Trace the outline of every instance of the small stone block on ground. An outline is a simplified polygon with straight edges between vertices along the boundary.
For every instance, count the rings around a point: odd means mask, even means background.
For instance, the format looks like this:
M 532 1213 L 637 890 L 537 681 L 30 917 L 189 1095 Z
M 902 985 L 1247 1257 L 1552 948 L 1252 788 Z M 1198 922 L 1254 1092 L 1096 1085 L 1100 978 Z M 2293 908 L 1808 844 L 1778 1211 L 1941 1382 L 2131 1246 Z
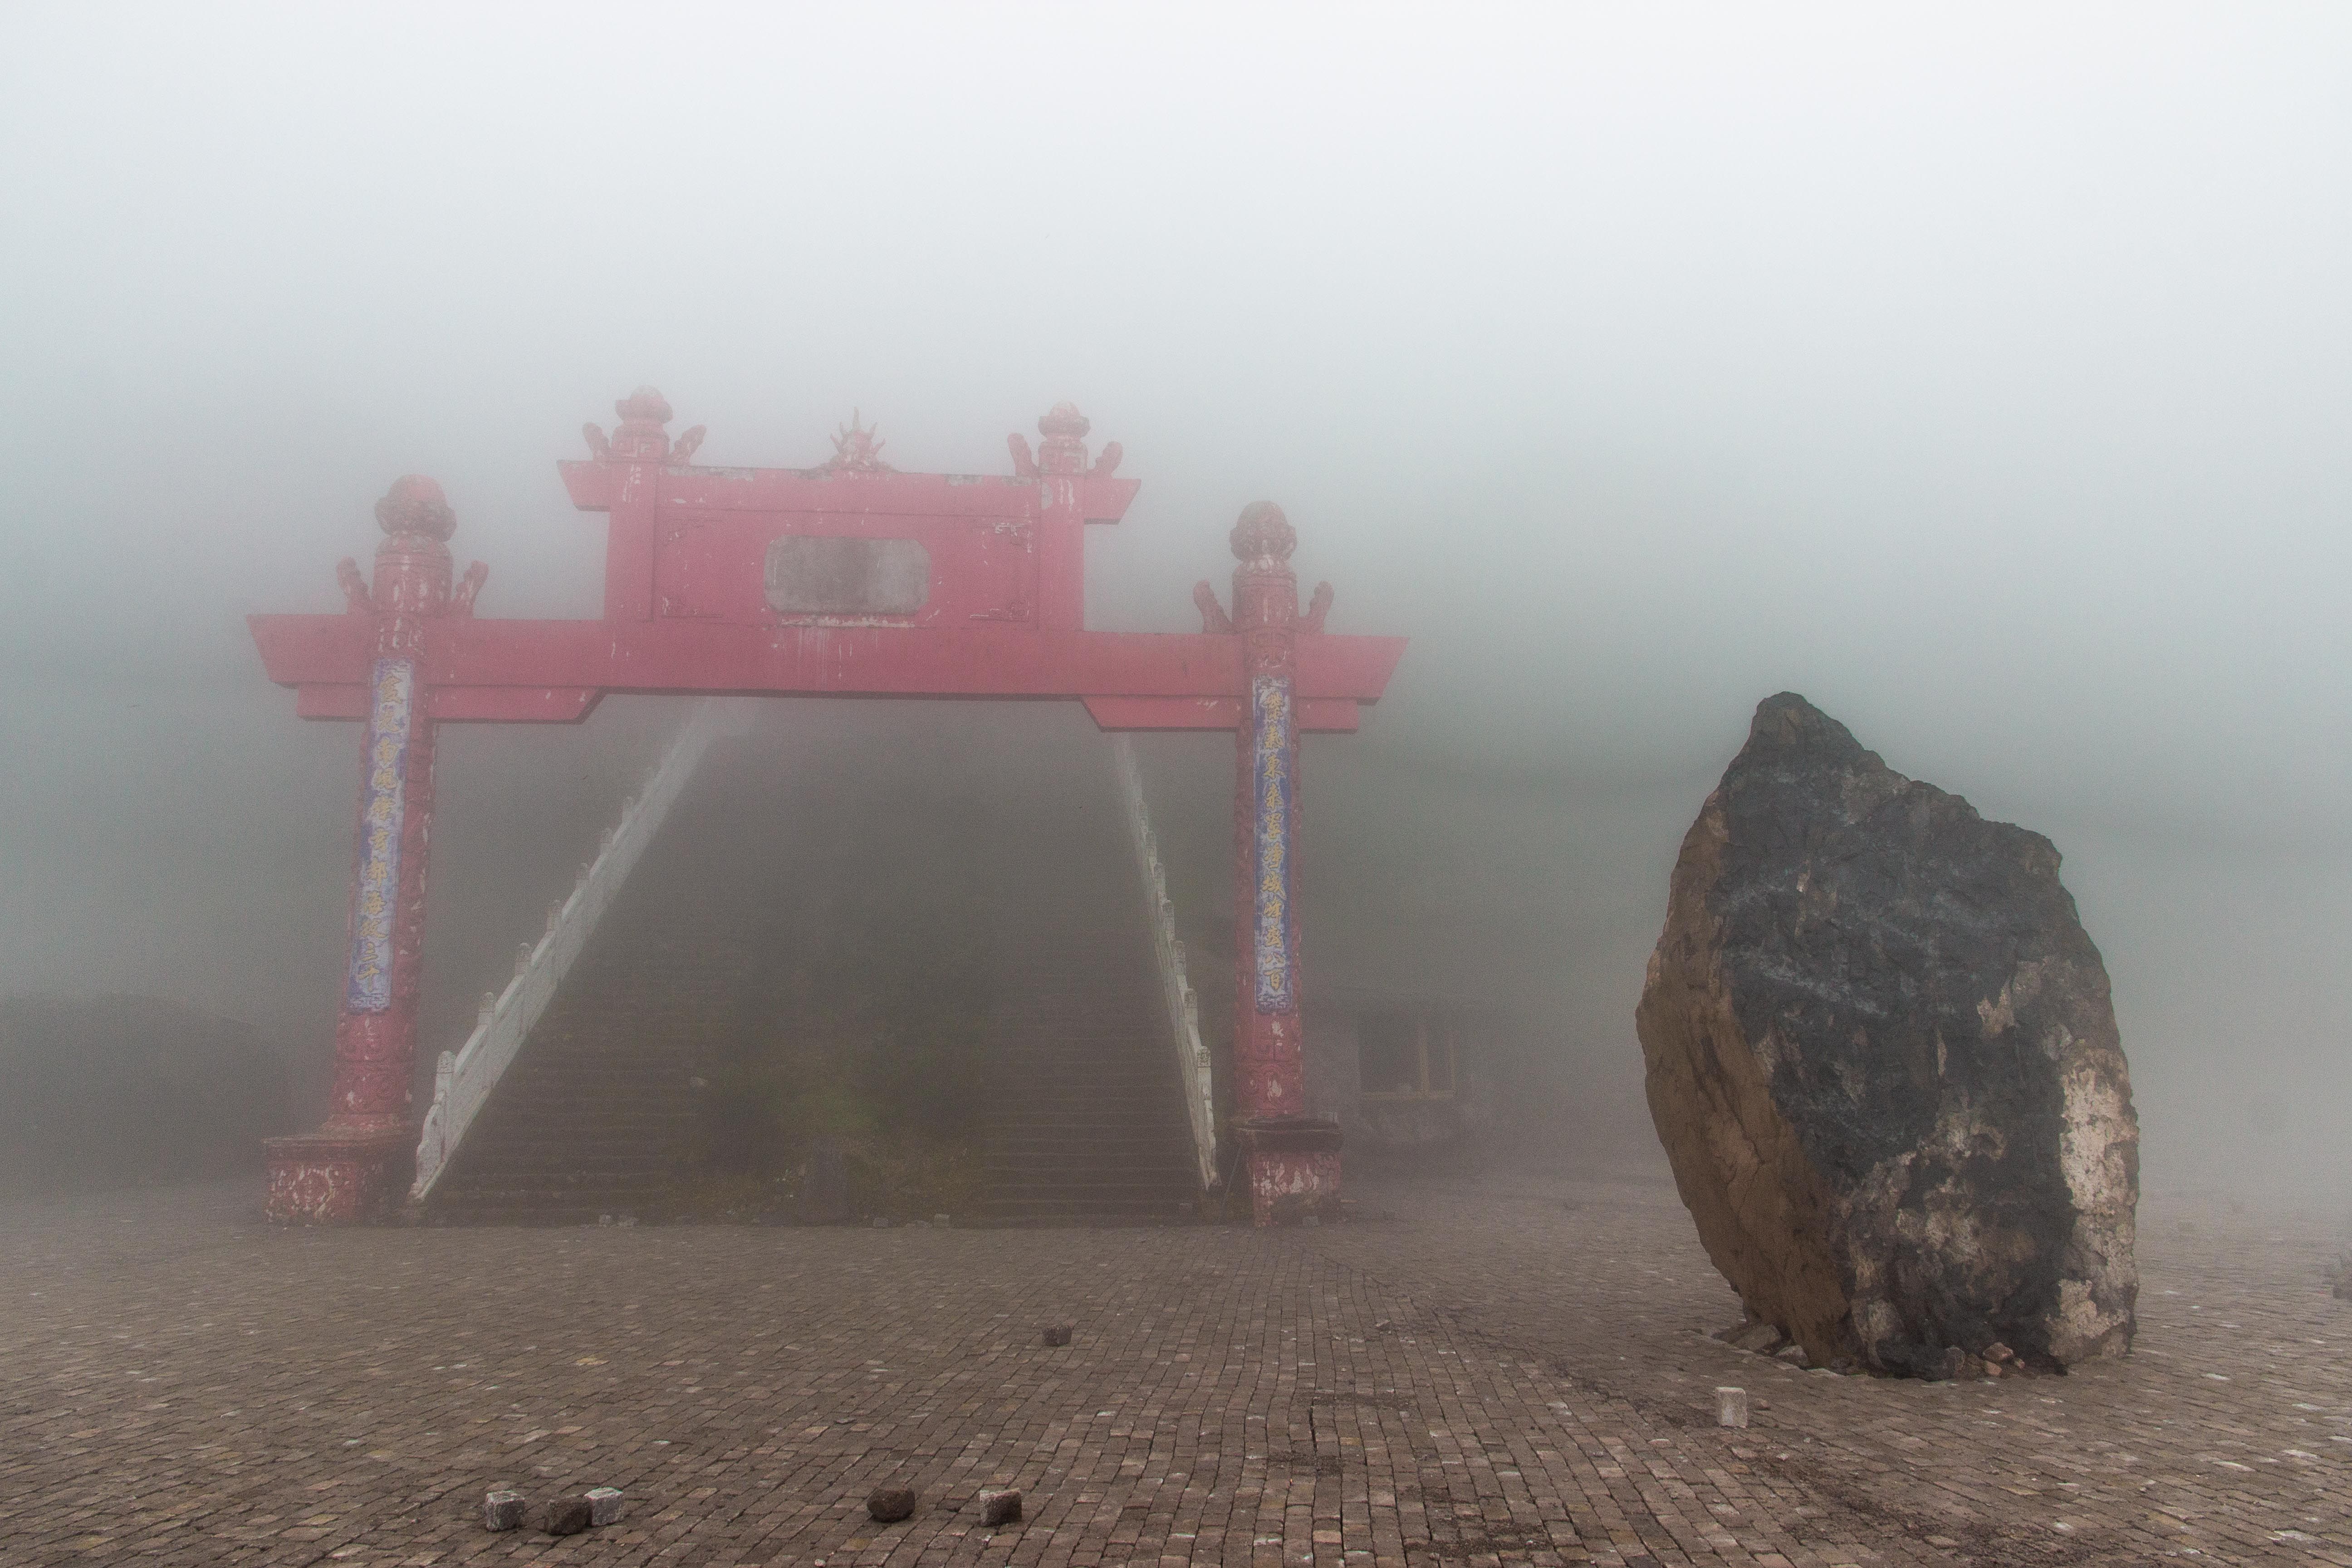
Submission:
M 918 1501 L 918 1494 L 913 1488 L 901 1486 L 887 1486 L 875 1489 L 866 1499 L 866 1507 L 870 1517 L 877 1522 L 888 1523 L 901 1521 L 912 1516 Z
M 983 1526 L 997 1526 L 1021 1521 L 1023 1517 L 1023 1493 L 1016 1489 L 982 1490 L 978 1496 Z
M 541 1525 L 545 1533 L 559 1537 L 579 1533 L 590 1528 L 593 1521 L 593 1509 L 586 1496 L 570 1495 L 553 1500 L 547 1505 Z
M 1717 1400 L 1718 1426 L 1745 1429 L 1748 1423 L 1748 1402 L 1746 1391 L 1742 1388 L 1731 1386 L 1717 1386 L 1715 1391 Z
M 591 1526 L 599 1528 L 617 1522 L 621 1515 L 625 1495 L 618 1488 L 600 1487 L 589 1490 L 583 1495 L 591 1509 Z
M 520 1491 L 495 1489 L 486 1495 L 484 1508 L 484 1521 L 487 1529 L 493 1531 L 503 1531 L 520 1529 L 524 1521 L 528 1502 Z
M 1051 1347 L 1068 1346 L 1071 1342 L 1073 1326 L 1066 1323 L 1045 1324 L 1041 1332 L 1043 1344 Z

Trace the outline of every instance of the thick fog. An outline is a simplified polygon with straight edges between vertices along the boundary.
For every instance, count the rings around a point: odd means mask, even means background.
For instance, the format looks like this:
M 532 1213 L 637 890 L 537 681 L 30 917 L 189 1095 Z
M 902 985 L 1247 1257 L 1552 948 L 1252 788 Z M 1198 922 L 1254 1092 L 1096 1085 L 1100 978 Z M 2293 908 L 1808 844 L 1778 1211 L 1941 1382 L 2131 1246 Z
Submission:
M 1477 950 L 1448 973 L 1539 1009 L 1602 1106 L 1638 1104 L 1632 1011 L 1677 841 L 1766 694 L 1801 690 L 1900 769 L 2050 836 L 2112 973 L 2155 1184 L 2276 1183 L 2346 1199 L 2352 1075 L 2338 983 L 2352 930 L 2352 16 L 2338 6 L 1486 8 L 1001 6 L 16 8 L 0 69 L 0 991 L 167 995 L 326 1049 L 356 772 L 350 728 L 302 724 L 258 668 L 245 615 L 341 608 L 333 563 L 373 548 L 373 501 L 402 472 L 439 478 L 460 518 L 456 555 L 489 563 L 485 615 L 596 615 L 604 520 L 571 510 L 552 469 L 633 385 L 658 384 L 712 463 L 815 464 L 856 408 L 906 468 L 1005 472 L 1004 437 L 1070 397 L 1145 483 L 1124 523 L 1090 531 L 1089 620 L 1101 628 L 1194 629 L 1190 584 L 1231 569 L 1223 535 L 1244 502 L 1278 500 L 1298 530 L 1301 576 L 1335 582 L 1334 630 L 1410 634 L 1412 650 L 1360 736 L 1310 749 L 1355 864 L 1315 863 L 1323 884 L 1392 899 L 1416 940 Z M 581 730 L 453 734 L 436 830 L 433 1019 L 459 1019 L 653 756 L 667 709 L 611 701 Z

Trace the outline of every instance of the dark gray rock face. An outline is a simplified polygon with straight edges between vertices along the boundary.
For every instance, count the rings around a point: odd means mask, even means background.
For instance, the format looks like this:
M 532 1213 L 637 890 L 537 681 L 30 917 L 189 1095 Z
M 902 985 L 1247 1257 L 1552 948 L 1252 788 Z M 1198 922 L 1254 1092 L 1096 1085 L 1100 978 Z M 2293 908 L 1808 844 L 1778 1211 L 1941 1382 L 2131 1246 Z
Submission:
M 1976 1356 L 2000 1343 L 2045 1369 L 2127 1350 L 2134 1328 L 2137 1129 L 2104 965 L 2059 878 L 2059 854 L 2041 835 L 1980 818 L 1966 801 L 1897 773 L 1803 699 L 1785 693 L 1759 704 L 1749 738 L 1685 837 L 1637 1017 L 1653 1116 L 1708 1254 L 1756 1317 L 1782 1328 L 1818 1366 L 1847 1356 L 1877 1372 L 1949 1376 L 1954 1347 Z

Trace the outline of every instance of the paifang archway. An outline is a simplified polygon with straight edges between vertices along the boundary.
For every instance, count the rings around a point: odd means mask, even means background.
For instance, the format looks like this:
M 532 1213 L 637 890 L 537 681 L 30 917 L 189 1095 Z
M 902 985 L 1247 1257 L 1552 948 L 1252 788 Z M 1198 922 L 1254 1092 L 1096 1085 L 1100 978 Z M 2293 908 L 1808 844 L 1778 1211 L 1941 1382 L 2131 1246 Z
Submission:
M 1302 612 L 1289 561 L 1296 535 L 1277 506 L 1247 507 L 1229 536 L 1236 564 L 1229 615 L 1205 580 L 1192 591 L 1204 621 L 1202 634 L 1102 633 L 1084 627 L 1084 529 L 1121 520 L 1139 484 L 1119 475 L 1117 442 L 1089 459 L 1087 419 L 1064 403 L 1040 419 L 1041 447 L 1013 435 L 1010 475 L 906 474 L 883 462 L 875 435 L 852 421 L 825 464 L 807 469 L 695 466 L 702 427 L 670 437 L 667 400 L 645 387 L 618 403 L 616 430 L 584 427 L 592 457 L 558 465 L 575 506 L 608 515 L 604 616 L 593 620 L 484 619 L 474 613 L 488 568 L 477 561 L 458 578 L 448 546 L 457 521 L 437 483 L 415 475 L 398 479 L 375 509 L 383 532 L 372 579 L 343 560 L 344 613 L 250 617 L 268 678 L 295 690 L 301 718 L 362 721 L 365 738 L 331 1111 L 318 1131 L 269 1141 L 268 1215 L 281 1223 L 349 1223 L 382 1211 L 419 1138 L 412 1095 L 437 726 L 449 722 L 578 722 L 605 692 L 1076 699 L 1103 730 L 1234 731 L 1235 1025 L 1230 1072 L 1255 1219 L 1337 1204 L 1339 1129 L 1306 1113 L 1295 891 L 1300 733 L 1355 731 L 1360 707 L 1381 697 L 1406 639 L 1327 635 L 1328 583 Z

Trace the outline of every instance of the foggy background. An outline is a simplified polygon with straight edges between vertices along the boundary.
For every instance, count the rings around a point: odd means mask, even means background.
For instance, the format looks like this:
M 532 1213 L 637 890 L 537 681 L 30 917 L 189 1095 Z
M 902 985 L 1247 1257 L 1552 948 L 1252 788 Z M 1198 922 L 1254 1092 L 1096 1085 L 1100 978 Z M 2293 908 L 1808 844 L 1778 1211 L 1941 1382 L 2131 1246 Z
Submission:
M 373 501 L 404 471 L 445 483 L 493 616 L 598 614 L 604 519 L 571 510 L 552 469 L 635 384 L 658 384 L 714 464 L 813 465 L 856 407 L 905 468 L 1004 472 L 1004 435 L 1072 397 L 1145 486 L 1122 526 L 1090 531 L 1089 622 L 1099 628 L 1193 630 L 1190 584 L 1230 571 L 1223 534 L 1244 502 L 1276 499 L 1298 528 L 1301 578 L 1336 583 L 1333 630 L 1410 634 L 1413 648 L 1360 737 L 1309 746 L 1309 900 L 1381 900 L 1395 962 L 1505 991 L 1547 1017 L 1601 1127 L 1641 1117 L 1632 1013 L 1679 837 L 1768 693 L 1801 690 L 1901 769 L 2050 836 L 2112 975 L 2155 1187 L 2225 1184 L 2351 1198 L 2352 1068 L 2336 981 L 2352 924 L 2347 594 L 2352 567 L 2352 16 L 2340 6 L 1318 8 L 1111 7 L 157 9 L 17 6 L 0 74 L 0 993 L 143 992 L 246 1021 L 326 1058 L 339 973 L 357 734 L 303 723 L 262 677 L 243 616 L 341 608 L 333 563 L 373 549 Z M 613 699 L 582 729 L 445 730 L 425 1057 L 446 1046 L 652 761 L 677 706 Z M 1222 742 L 1153 741 L 1152 766 L 1225 776 Z

